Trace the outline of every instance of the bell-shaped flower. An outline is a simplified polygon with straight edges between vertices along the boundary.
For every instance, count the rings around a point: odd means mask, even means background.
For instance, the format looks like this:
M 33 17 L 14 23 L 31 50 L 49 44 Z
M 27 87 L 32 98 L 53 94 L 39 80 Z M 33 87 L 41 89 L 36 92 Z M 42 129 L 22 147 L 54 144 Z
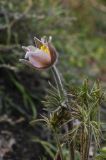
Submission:
M 34 39 L 35 41 L 36 46 L 26 46 L 28 47 L 23 46 L 22 48 L 26 51 L 25 58 L 26 59 L 20 59 L 20 61 L 37 69 L 45 69 L 50 67 L 55 64 L 55 63 L 57 59 L 57 54 L 56 50 L 51 43 L 51 36 L 47 42 L 45 38 L 41 38 L 41 40 L 40 40 L 35 37 Z

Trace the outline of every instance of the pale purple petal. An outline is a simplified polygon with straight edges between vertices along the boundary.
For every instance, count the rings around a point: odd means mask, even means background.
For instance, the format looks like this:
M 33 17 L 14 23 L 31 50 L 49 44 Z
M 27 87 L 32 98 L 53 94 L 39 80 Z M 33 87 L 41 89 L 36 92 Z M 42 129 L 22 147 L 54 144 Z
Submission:
M 48 65 L 50 65 L 51 61 L 51 57 L 50 54 L 45 52 L 40 49 L 33 46 L 30 46 L 26 47 L 22 47 L 27 51 L 25 57 L 25 58 L 29 59 L 29 62 L 34 66 L 38 68 L 42 68 Z
M 45 65 L 35 59 L 34 57 L 30 56 L 29 58 L 29 62 L 34 66 L 37 68 L 43 68 L 44 66 Z
M 44 67 L 51 63 L 51 58 L 49 54 L 42 51 L 43 50 L 38 50 L 35 54 L 35 51 L 33 54 L 33 51 L 29 57 L 29 60 L 34 66 L 39 67 Z
M 23 49 L 26 51 L 30 50 L 27 48 L 29 47 L 23 46 L 22 46 L 22 50 Z
M 44 44 L 47 44 L 47 38 L 45 36 L 41 38 L 41 42 Z
M 27 53 L 26 51 L 25 58 L 25 59 L 29 58 L 30 54 L 31 55 L 29 51 Z
M 39 59 L 39 61 L 46 61 L 50 62 L 51 60 L 50 54 L 47 53 L 39 49 L 37 49 L 36 52 L 32 52 L 31 55 L 35 57 L 37 59 Z
M 27 51 L 25 57 L 26 58 L 30 58 L 28 57 L 33 56 L 35 60 L 35 57 L 37 61 L 38 60 L 42 62 L 43 61 L 50 62 L 51 60 L 50 54 L 49 54 L 45 52 L 40 49 L 37 48 L 33 46 L 29 46 L 27 47 Z
M 30 51 L 34 52 L 39 48 L 36 47 L 31 45 L 26 48 L 28 48 L 28 52 L 29 51 L 32 52 Z
M 56 51 L 52 45 L 50 45 L 51 39 L 53 38 L 49 37 L 49 42 L 47 42 L 46 38 L 43 37 L 41 40 L 41 41 L 36 38 L 33 39 L 35 39 L 36 45 L 38 47 L 33 46 L 23 47 L 25 46 L 21 47 L 26 51 L 25 58 L 26 59 L 28 60 L 23 61 L 22 59 L 21 61 L 27 64 L 31 65 L 36 68 L 40 69 L 44 69 L 48 68 L 53 65 L 56 61 L 57 57 Z M 48 47 L 49 53 L 46 52 L 40 49 L 42 45 L 46 45 L 44 46 Z

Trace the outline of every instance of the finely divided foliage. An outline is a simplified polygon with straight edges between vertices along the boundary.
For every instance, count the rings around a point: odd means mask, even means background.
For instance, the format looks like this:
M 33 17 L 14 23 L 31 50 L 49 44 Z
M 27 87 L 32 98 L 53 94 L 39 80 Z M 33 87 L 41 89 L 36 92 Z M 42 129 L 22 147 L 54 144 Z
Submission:
M 57 143 L 58 150 L 56 154 L 55 160 L 69 160 L 67 159 L 74 160 L 77 158 L 81 160 L 88 160 L 89 158 L 89 153 L 91 145 L 93 144 L 93 154 L 92 156 L 93 160 L 97 157 L 96 156 L 97 149 L 100 145 L 101 130 L 100 115 L 100 108 L 101 102 L 103 98 L 103 94 L 101 91 L 101 89 L 98 81 L 94 83 L 93 88 L 90 84 L 89 86 L 88 80 L 84 80 L 84 81 L 81 87 L 77 89 L 74 93 L 75 94 L 71 93 L 68 94 L 61 80 L 61 77 L 55 65 L 51 63 L 52 68 L 51 69 L 53 73 L 56 86 L 55 88 L 51 83 L 50 85 L 50 89 L 47 90 L 47 94 L 44 101 L 43 102 L 45 106 L 45 110 L 47 114 L 41 116 L 41 119 L 35 120 L 31 123 L 35 124 L 34 123 L 39 121 L 41 122 L 45 122 L 47 127 L 52 131 Z M 45 48 L 45 46 L 41 46 L 41 48 L 40 52 L 42 52 L 45 54 L 49 54 L 45 51 L 49 48 Z M 64 153 L 64 149 L 68 149 L 68 159 L 67 158 Z M 35 56 L 34 61 L 37 61 L 36 56 Z M 29 52 L 25 54 L 33 54 L 28 51 Z M 33 56 L 37 54 L 34 51 Z M 80 155 L 79 158 L 76 156 Z M 72 95 L 73 96 L 68 96 L 68 95 Z M 51 52 L 52 54 L 52 50 L 50 50 Z M 80 154 L 76 154 L 76 152 L 78 153 Z M 38 57 L 41 58 L 42 60 L 42 57 Z M 35 67 L 36 69 L 36 66 L 32 66 Z M 39 54 L 38 52 L 37 55 Z

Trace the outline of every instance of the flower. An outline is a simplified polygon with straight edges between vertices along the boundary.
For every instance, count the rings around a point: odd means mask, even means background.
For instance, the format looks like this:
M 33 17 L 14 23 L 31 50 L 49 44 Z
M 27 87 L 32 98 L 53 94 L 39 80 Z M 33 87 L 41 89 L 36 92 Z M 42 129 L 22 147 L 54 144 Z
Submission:
M 22 46 L 22 48 L 26 51 L 25 58 L 26 59 L 20 59 L 20 61 L 37 69 L 45 69 L 50 67 L 54 65 L 57 59 L 57 54 L 56 50 L 51 43 L 51 38 L 50 36 L 48 42 L 45 37 L 41 38 L 41 40 L 40 40 L 35 37 L 34 38 L 36 46 L 26 46 L 28 47 Z

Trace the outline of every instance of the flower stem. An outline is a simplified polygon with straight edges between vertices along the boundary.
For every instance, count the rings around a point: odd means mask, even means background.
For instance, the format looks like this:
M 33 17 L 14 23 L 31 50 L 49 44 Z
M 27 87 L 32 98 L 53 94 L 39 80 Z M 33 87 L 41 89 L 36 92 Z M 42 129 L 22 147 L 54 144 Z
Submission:
M 61 159 L 62 160 L 64 160 L 62 152 L 61 144 L 60 143 L 58 135 L 56 130 L 55 129 L 54 134 L 56 139 L 57 145 Z
M 72 139 L 71 143 L 69 142 L 68 141 L 69 153 L 69 160 L 75 160 L 75 156 L 74 145 L 74 141 Z M 73 123 L 71 121 L 68 125 L 68 130 L 69 130 L 73 128 Z
M 62 92 L 64 96 L 65 94 L 65 90 L 64 90 L 62 82 L 58 71 L 55 65 L 52 67 L 52 69 L 54 76 L 57 87 L 60 95 L 60 97 Z
M 60 98 L 62 94 L 65 98 L 65 103 L 67 107 L 67 109 L 69 109 L 68 104 L 68 100 L 66 92 L 64 88 L 61 80 L 60 75 L 55 65 L 52 67 L 52 70 L 54 75 L 55 81 L 59 92 Z M 73 140 L 70 144 L 70 142 L 68 142 L 69 152 L 69 160 L 74 160 L 75 158 L 74 148 L 74 144 Z M 73 122 L 70 122 L 67 127 L 68 130 L 72 130 L 73 128 Z

